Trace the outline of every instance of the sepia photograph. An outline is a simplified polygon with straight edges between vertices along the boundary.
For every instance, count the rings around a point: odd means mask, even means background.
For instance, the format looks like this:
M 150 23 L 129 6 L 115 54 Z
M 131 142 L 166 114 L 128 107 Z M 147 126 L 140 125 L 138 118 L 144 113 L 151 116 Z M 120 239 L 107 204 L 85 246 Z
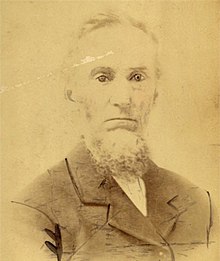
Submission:
M 171 0 L 155 1 L 125 0 L 59 1 L 9 1 L 1 1 L 1 135 L 1 260 L 8 261 L 112 261 L 140 260 L 149 261 L 216 261 L 220 259 L 219 229 L 220 171 L 219 158 L 220 154 L 219 125 L 220 36 L 219 32 L 220 2 L 208 0 L 192 1 Z

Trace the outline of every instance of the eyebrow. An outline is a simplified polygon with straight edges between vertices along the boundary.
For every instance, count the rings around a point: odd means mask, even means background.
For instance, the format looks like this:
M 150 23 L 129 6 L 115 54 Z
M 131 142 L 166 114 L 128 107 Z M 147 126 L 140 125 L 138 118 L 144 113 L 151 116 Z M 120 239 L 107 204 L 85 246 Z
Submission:
M 93 76 L 97 74 L 98 73 L 104 73 L 111 74 L 115 74 L 114 70 L 112 68 L 108 67 L 97 67 L 93 69 L 92 69 L 90 73 L 91 76 Z
M 90 74 L 92 77 L 96 75 L 98 73 L 102 73 L 114 75 L 115 73 L 115 72 L 111 67 L 107 67 L 101 66 L 99 67 L 97 67 L 91 70 Z M 129 70 L 134 71 L 146 71 L 147 69 L 147 67 L 145 66 L 142 66 L 138 67 L 130 67 Z
M 142 71 L 149 69 L 145 66 L 140 66 L 142 67 L 132 67 L 128 69 L 135 71 L 142 70 L 144 70 Z

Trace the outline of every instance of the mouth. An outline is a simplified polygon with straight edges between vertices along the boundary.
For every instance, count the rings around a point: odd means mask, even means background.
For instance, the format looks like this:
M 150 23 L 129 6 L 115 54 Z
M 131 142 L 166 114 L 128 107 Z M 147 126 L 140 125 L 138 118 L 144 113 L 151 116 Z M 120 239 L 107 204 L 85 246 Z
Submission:
M 123 117 L 118 117 L 114 118 L 111 118 L 104 121 L 105 124 L 106 122 L 106 127 L 108 131 L 110 131 L 118 129 L 124 129 L 130 131 L 136 131 L 138 124 L 137 120 L 131 118 Z
M 115 121 L 131 121 L 138 122 L 136 120 L 131 118 L 127 118 L 123 117 L 124 118 L 120 117 L 116 117 L 118 118 L 111 118 L 104 121 L 104 122 Z

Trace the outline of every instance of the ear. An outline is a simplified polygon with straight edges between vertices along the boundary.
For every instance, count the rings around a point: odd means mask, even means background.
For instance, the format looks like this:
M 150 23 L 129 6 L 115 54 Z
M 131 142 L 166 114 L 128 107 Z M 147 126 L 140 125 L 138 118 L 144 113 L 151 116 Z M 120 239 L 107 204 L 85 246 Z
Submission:
M 156 78 L 158 81 L 161 77 L 161 71 L 159 67 L 157 67 L 155 72 L 156 76 Z
M 74 102 L 75 102 L 77 101 L 73 99 L 72 96 L 72 90 L 68 89 L 67 89 L 65 93 L 66 94 L 66 98 L 71 101 Z
M 153 104 L 157 103 L 156 102 L 157 96 L 158 98 L 158 93 L 157 89 L 155 89 L 153 99 Z
M 73 104 L 70 104 L 71 110 L 73 109 L 76 112 L 80 112 L 81 110 L 81 106 L 82 102 L 78 101 L 80 100 L 74 97 L 73 99 L 74 94 L 73 96 L 73 91 L 71 89 L 67 89 L 66 91 L 65 89 L 65 99 L 66 99 L 74 103 L 74 107 L 73 105 L 72 107 Z

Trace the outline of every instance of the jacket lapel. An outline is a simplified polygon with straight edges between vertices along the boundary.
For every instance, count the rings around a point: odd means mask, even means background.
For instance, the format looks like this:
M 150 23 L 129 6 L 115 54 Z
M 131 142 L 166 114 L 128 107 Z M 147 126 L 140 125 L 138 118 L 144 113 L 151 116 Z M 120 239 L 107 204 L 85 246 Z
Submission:
M 172 202 L 175 198 L 172 193 L 166 190 L 167 187 L 164 181 L 164 177 L 157 166 L 151 161 L 149 161 L 149 166 L 148 171 L 144 174 L 143 179 L 145 183 L 147 194 L 147 198 L 148 216 L 144 217 L 118 185 L 116 184 L 111 188 L 110 199 L 111 207 L 109 217 L 109 224 L 143 241 L 151 244 L 158 245 L 165 242 L 164 240 L 173 229 L 178 218 L 178 211 L 172 204 Z
M 79 145 L 74 152 L 70 153 L 66 160 L 67 169 L 74 187 L 81 201 L 85 205 L 94 205 L 101 206 L 99 205 L 108 206 L 108 201 L 107 196 L 105 188 L 107 181 L 105 177 L 100 175 L 97 173 L 87 150 L 83 144 L 79 144 Z
M 170 190 L 170 185 L 167 180 L 165 170 L 161 169 L 155 165 L 156 164 L 149 160 L 149 169 L 147 173 L 143 177 L 145 184 L 147 193 L 148 209 L 148 215 L 151 221 L 157 229 L 158 233 L 164 238 L 167 238 L 169 234 L 174 230 L 179 214 L 178 209 L 172 205 L 173 200 L 175 200 L 176 196 L 175 191 Z
M 156 245 L 160 245 L 161 239 L 156 230 L 149 217 L 144 217 L 140 211 L 136 207 L 118 185 L 116 185 L 111 188 L 110 199 L 110 206 L 108 220 L 109 225 L 118 229 L 138 239 L 151 244 Z
M 148 170 L 143 177 L 146 186 L 148 207 L 148 216 L 144 217 L 135 206 L 123 191 L 114 179 L 110 177 L 107 178 L 98 174 L 93 166 L 89 155 L 85 148 L 80 147 L 74 154 L 70 154 L 67 160 L 67 166 L 74 188 L 77 192 L 82 204 L 89 206 L 106 206 L 106 214 L 109 225 L 118 229 L 138 239 L 150 244 L 159 245 L 164 242 L 163 238 L 168 236 L 174 227 L 178 217 L 178 213 L 177 209 L 173 207 L 171 203 L 175 195 L 166 191 L 166 185 L 164 182 L 164 178 L 158 167 L 154 163 L 150 161 L 150 165 Z

